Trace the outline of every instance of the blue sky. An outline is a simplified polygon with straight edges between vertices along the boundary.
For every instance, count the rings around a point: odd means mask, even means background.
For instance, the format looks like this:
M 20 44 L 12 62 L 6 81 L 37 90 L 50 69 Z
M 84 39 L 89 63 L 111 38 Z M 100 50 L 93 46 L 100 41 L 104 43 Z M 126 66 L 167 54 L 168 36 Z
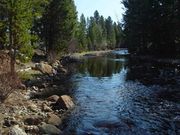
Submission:
M 81 15 L 82 13 L 87 17 L 93 16 L 95 10 L 98 10 L 100 15 L 103 15 L 106 19 L 109 16 L 111 16 L 114 21 L 121 21 L 122 17 L 123 9 L 122 9 L 123 7 L 120 1 L 122 0 L 75 0 L 76 8 L 77 6 L 78 15 Z

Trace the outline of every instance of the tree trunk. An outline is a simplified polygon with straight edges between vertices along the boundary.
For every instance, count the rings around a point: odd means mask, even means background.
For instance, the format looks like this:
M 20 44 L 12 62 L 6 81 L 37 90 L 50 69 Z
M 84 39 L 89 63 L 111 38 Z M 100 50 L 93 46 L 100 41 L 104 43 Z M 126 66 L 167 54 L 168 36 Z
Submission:
M 15 73 L 15 50 L 13 48 L 14 44 L 13 46 L 13 39 L 12 24 L 12 16 L 10 13 L 9 18 L 9 47 L 10 45 L 9 50 L 11 61 L 10 62 L 10 66 L 11 72 L 10 70 L 11 74 L 13 74 Z

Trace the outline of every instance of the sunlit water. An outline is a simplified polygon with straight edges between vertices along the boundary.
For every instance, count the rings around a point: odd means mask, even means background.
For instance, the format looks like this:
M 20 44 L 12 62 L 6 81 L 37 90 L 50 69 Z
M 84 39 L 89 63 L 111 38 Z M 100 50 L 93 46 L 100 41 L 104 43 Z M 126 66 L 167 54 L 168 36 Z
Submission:
M 167 98 L 163 98 L 160 94 L 168 91 L 166 90 L 173 87 L 171 86 L 161 86 L 157 84 L 145 85 L 141 83 L 138 79 L 128 79 L 130 75 L 130 69 L 127 65 L 129 59 L 125 56 L 121 56 L 120 57 L 121 53 L 116 51 L 110 55 L 102 57 L 97 57 L 85 58 L 83 63 L 77 67 L 77 71 L 72 78 L 73 86 L 73 90 L 72 95 L 75 100 L 76 106 L 68 118 L 65 124 L 65 129 L 64 134 L 69 135 L 167 135 L 175 135 L 180 133 L 179 129 L 180 127 L 180 106 L 178 98 L 171 100 Z M 173 89 L 177 88 L 179 86 L 177 84 Z M 139 70 L 138 73 L 142 74 Z

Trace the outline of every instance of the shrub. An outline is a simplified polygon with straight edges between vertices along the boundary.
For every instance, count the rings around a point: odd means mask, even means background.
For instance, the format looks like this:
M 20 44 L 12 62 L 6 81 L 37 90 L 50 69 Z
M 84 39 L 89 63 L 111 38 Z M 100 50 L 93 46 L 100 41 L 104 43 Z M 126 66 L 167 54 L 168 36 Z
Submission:
M 25 46 L 22 47 L 22 49 L 21 47 L 17 56 L 17 57 L 21 62 L 25 63 L 29 62 L 32 58 L 34 53 L 33 50 L 32 46 L 28 45 Z
M 20 79 L 20 80 L 25 81 L 33 79 L 34 76 L 32 76 L 34 75 L 28 72 L 19 72 L 18 75 Z
M 3 102 L 4 102 L 7 97 L 14 91 L 17 89 L 20 83 L 20 81 L 15 73 L 13 76 L 11 73 L 2 73 L 4 74 L 0 74 L 0 101 Z

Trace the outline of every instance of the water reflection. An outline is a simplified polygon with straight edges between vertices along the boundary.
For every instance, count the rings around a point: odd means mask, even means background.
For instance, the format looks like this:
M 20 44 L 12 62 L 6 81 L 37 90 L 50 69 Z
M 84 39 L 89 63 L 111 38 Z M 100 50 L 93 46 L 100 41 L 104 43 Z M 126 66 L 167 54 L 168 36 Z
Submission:
M 150 63 L 145 64 L 145 66 L 140 62 L 128 60 L 128 58 L 123 56 L 112 53 L 104 57 L 86 58 L 83 64 L 78 66 L 77 70 L 72 79 L 74 86 L 74 90 L 72 94 L 76 102 L 77 106 L 67 119 L 64 133 L 67 135 L 166 135 L 175 135 L 180 133 L 180 106 L 177 89 L 180 88 L 178 84 L 169 84 L 160 85 L 155 78 L 162 76 L 165 78 L 167 70 L 162 68 L 156 67 Z M 162 93 L 167 93 L 176 99 L 171 101 L 167 95 Z M 171 92 L 176 90 L 175 94 Z M 169 79 L 173 77 L 168 76 Z
M 110 77 L 114 74 L 120 73 L 120 72 L 125 66 L 126 60 L 120 56 L 118 55 L 112 55 L 108 57 L 107 56 L 101 57 L 95 57 L 87 58 L 83 60 L 84 64 L 79 65 L 78 69 L 79 73 L 84 74 L 89 74 L 89 76 L 94 77 Z

